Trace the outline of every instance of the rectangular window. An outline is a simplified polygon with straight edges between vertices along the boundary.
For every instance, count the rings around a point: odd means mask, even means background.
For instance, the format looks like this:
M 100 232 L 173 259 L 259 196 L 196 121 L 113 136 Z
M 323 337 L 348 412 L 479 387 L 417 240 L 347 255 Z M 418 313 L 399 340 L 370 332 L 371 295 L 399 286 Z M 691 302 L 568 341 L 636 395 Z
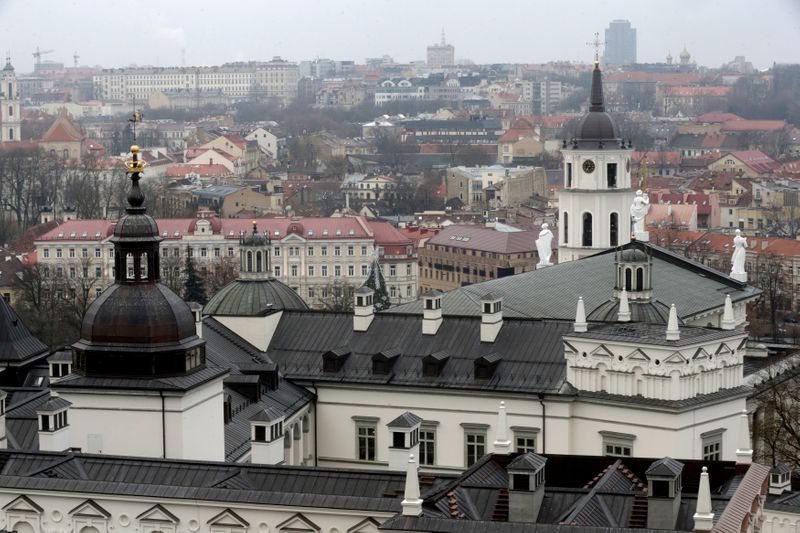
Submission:
M 220 253 L 220 248 L 214 248 L 214 256 L 215 258 L 219 258 L 221 254 Z
M 208 256 L 207 249 L 206 247 L 201 247 L 200 252 L 200 256 L 202 257 L 206 257 Z
M 354 276 L 355 274 L 355 266 L 353 265 L 348 265 L 348 276 Z
M 341 247 L 339 246 L 334 246 L 334 256 L 341 256 Z
M 531 430 L 520 430 L 518 431 L 514 431 L 514 447 L 516 452 L 521 453 L 531 452 L 536 453 L 536 432 Z
M 336 277 L 340 277 L 341 275 L 341 266 L 339 265 L 335 265 L 334 268 L 334 276 Z
M 313 277 L 315 274 L 315 266 L 313 265 L 308 265 L 308 275 L 309 277 Z
M 234 255 L 234 251 L 233 247 L 228 247 L 227 250 L 227 256 L 229 257 L 233 257 Z
M 255 432 L 254 439 L 257 442 L 266 442 L 266 426 L 256 425 L 254 428 Z
M 70 248 L 69 251 L 69 257 L 71 258 L 75 258 L 75 250 L 74 248 Z M 750 219 L 751 221 L 751 225 L 752 223 L 752 219 Z
M 57 248 L 56 251 L 56 256 L 57 258 L 61 258 L 62 256 L 62 250 L 61 248 Z
M 327 277 L 328 275 L 328 266 L 326 265 L 321 265 L 321 276 L 323 277 Z
M 724 430 L 714 430 L 701 434 L 702 450 L 702 456 L 704 461 L 720 461 L 722 458 L 722 438 Z
M 366 276 L 368 272 L 368 267 L 366 264 L 362 264 L 361 267 L 361 274 L 362 276 Z
M 307 291 L 309 300 L 310 299 L 313 299 L 315 296 L 315 291 L 313 287 L 308 287 Z
M 389 270 L 389 276 L 394 277 L 396 277 L 397 273 L 396 265 L 390 265 Z
M 321 249 L 321 255 L 323 256 L 327 256 L 328 254 L 328 250 L 327 246 L 322 246 Z
M 347 248 L 347 255 L 349 256 L 353 256 L 354 254 L 354 247 L 353 245 L 349 245 Z
M 357 448 L 358 460 L 365 461 L 376 461 L 376 429 L 377 425 L 375 423 L 359 422 L 357 425 Z
M 82 248 L 81 251 L 81 257 L 83 258 L 87 258 L 88 256 L 88 249 L 86 248 Z
M 278 246 L 274 247 L 273 254 L 274 257 L 278 257 L 281 255 L 280 250 L 281 250 Z
M 43 257 L 45 258 L 49 258 L 50 254 L 49 255 L 49 250 L 48 248 L 44 248 L 43 251 Z
M 366 256 L 368 252 L 367 251 L 367 246 L 363 245 L 361 247 L 361 254 L 362 256 Z
M 434 428 L 427 428 L 423 427 L 420 431 L 419 436 L 419 464 L 424 465 L 434 465 L 436 460 L 436 432 Z
M 607 456 L 618 457 L 631 457 L 633 454 L 633 443 L 635 435 L 604 431 L 601 431 L 602 441 L 602 454 Z
M 276 277 L 280 277 L 281 273 L 281 269 L 280 266 L 276 265 L 275 267 L 274 265 L 274 276 Z
M 298 275 L 298 265 L 291 265 L 291 276 L 293 277 L 297 277 Z
M 486 430 L 465 430 L 465 466 L 469 467 L 486 454 Z
M 102 270 L 100 266 L 96 266 L 95 269 L 95 277 L 97 278 L 101 278 L 102 276 Z
M 410 263 L 406 265 L 406 274 L 407 276 L 411 276 L 412 274 L 412 266 Z M 474 251 L 473 252 L 474 254 Z
M 307 249 L 307 255 L 310 256 L 314 256 L 314 248 L 313 246 L 309 246 Z
M 617 163 L 607 163 L 607 184 L 608 188 L 617 188 Z

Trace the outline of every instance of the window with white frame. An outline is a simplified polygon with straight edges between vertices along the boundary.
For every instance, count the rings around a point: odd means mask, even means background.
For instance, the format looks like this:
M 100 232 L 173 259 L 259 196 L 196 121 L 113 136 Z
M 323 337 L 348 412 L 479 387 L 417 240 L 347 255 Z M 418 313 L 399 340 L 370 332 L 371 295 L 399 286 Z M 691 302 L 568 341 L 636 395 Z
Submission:
M 724 428 L 710 431 L 701 434 L 702 457 L 704 461 L 718 461 L 722 460 L 722 445 Z
M 514 438 L 514 451 L 519 453 L 536 452 L 536 443 L 538 432 L 538 428 L 524 427 L 512 427 Z
M 368 273 L 368 267 L 366 264 L 362 264 L 361 267 L 361 274 L 362 276 L 366 276 Z
M 326 265 L 321 265 L 320 268 L 322 277 L 327 277 L 328 275 L 328 266 Z
M 336 277 L 340 277 L 341 275 L 341 265 L 334 265 L 334 276 Z
M 307 270 L 309 278 L 315 276 L 315 265 L 308 265 Z
M 377 439 L 377 424 L 379 419 L 374 417 L 353 417 L 356 427 L 356 459 L 362 461 L 376 461 Z
M 436 428 L 437 422 L 426 422 L 421 425 L 419 435 L 419 465 L 432 465 L 436 464 Z
M 307 249 L 307 255 L 309 256 L 313 256 L 315 255 L 314 248 L 313 246 L 308 246 Z
M 601 431 L 600 434 L 602 438 L 602 454 L 607 456 L 618 457 L 629 457 L 633 456 L 633 442 L 637 436 L 630 434 L 626 434 L 608 431 Z
M 361 254 L 362 256 L 366 256 L 368 253 L 368 249 L 366 245 L 362 245 L 361 248 Z
M 464 431 L 465 466 L 470 467 L 482 457 L 486 454 L 486 446 L 488 425 L 480 424 L 462 424 Z
M 43 251 L 43 257 L 45 258 L 49 258 L 50 256 L 50 252 L 49 248 L 44 248 Z

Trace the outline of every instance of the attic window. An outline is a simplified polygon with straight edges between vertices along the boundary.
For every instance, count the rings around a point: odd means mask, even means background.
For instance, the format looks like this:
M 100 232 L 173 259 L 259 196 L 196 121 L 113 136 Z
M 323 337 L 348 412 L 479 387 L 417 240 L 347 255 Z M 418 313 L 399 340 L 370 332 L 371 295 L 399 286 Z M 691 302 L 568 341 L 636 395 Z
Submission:
M 350 234 L 348 235 L 352 235 L 351 236 L 355 234 L 355 231 L 352 229 L 350 229 L 348 233 Z
M 180 236 L 180 232 L 179 231 L 175 231 L 173 235 L 176 237 L 179 237 Z
M 482 356 L 475 361 L 474 365 L 475 379 L 482 380 L 491 379 L 494 375 L 496 369 L 502 358 L 499 354 L 493 352 L 489 354 Z
M 329 233 L 327 229 L 323 229 L 323 236 L 327 236 Z
M 81 236 L 84 238 L 86 238 L 88 236 L 87 233 L 88 232 L 83 232 Z
M 443 351 L 435 352 L 423 358 L 423 377 L 437 377 L 441 375 L 443 369 L 450 355 Z
M 279 236 L 280 235 L 280 231 L 279 230 L 275 230 L 274 233 L 275 236 Z
M 70 235 L 71 238 L 75 238 L 76 236 L 76 232 L 71 232 Z
M 347 358 L 352 352 L 348 347 L 338 347 L 323 354 L 323 372 L 332 373 L 340 371 L 344 364 Z
M 307 233 L 308 236 L 313 236 L 313 230 L 308 230 Z
M 399 350 L 393 348 L 382 351 L 372 356 L 372 364 L 373 374 L 378 375 L 386 375 L 390 373 L 400 354 Z
M 342 234 L 340 229 L 337 229 L 335 233 L 336 233 L 337 236 L 340 236 Z
M 96 232 L 95 235 L 95 237 L 99 238 L 101 235 L 101 233 L 100 232 Z

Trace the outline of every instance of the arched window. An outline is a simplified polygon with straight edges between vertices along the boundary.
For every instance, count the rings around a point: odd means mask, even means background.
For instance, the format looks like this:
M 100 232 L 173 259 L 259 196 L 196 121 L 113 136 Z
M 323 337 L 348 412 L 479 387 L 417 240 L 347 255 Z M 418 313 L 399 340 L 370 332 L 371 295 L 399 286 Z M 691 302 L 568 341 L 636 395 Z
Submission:
M 9 98 L 13 98 L 12 85 L 12 83 L 8 83 L 8 96 Z
M 630 291 L 632 287 L 632 272 L 630 268 L 626 268 L 625 271 L 625 290 Z
M 610 216 L 610 235 L 609 233 L 610 241 L 610 246 L 618 246 L 618 213 L 611 213 Z
M 8 109 L 8 116 L 11 117 L 13 116 L 13 106 L 9 106 Z
M 583 214 L 582 229 L 582 246 L 592 246 L 592 214 L 587 212 Z
M 637 268 L 636 273 L 636 289 L 637 291 L 641 291 L 643 290 L 644 280 L 644 269 L 642 268 Z
M 257 251 L 256 256 L 256 272 L 261 272 L 262 270 L 262 253 L 261 251 Z
M 9 128 L 9 140 L 14 140 L 14 130 L 13 128 Z
M 252 252 L 248 250 L 247 255 L 247 272 L 252 272 L 253 264 L 253 259 Z
M 572 186 L 572 163 L 567 163 L 566 168 L 566 188 L 571 188 Z
M 569 217 L 567 212 L 565 211 L 563 214 L 563 240 L 564 244 L 568 244 L 569 240 Z

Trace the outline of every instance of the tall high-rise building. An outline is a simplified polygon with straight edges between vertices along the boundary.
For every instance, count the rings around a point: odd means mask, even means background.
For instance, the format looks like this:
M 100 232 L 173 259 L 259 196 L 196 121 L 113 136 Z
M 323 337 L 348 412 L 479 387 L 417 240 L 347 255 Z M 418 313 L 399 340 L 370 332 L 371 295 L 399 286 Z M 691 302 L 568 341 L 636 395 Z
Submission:
M 623 65 L 635 63 L 637 59 L 637 38 L 636 29 L 632 27 L 628 20 L 613 20 L 605 31 L 605 50 L 603 56 L 603 63 L 611 65 Z
M 448 65 L 453 65 L 455 62 L 454 46 L 451 44 L 446 44 L 444 30 L 442 30 L 441 41 L 439 44 L 432 44 L 427 47 L 427 63 L 428 67 L 438 69 Z

